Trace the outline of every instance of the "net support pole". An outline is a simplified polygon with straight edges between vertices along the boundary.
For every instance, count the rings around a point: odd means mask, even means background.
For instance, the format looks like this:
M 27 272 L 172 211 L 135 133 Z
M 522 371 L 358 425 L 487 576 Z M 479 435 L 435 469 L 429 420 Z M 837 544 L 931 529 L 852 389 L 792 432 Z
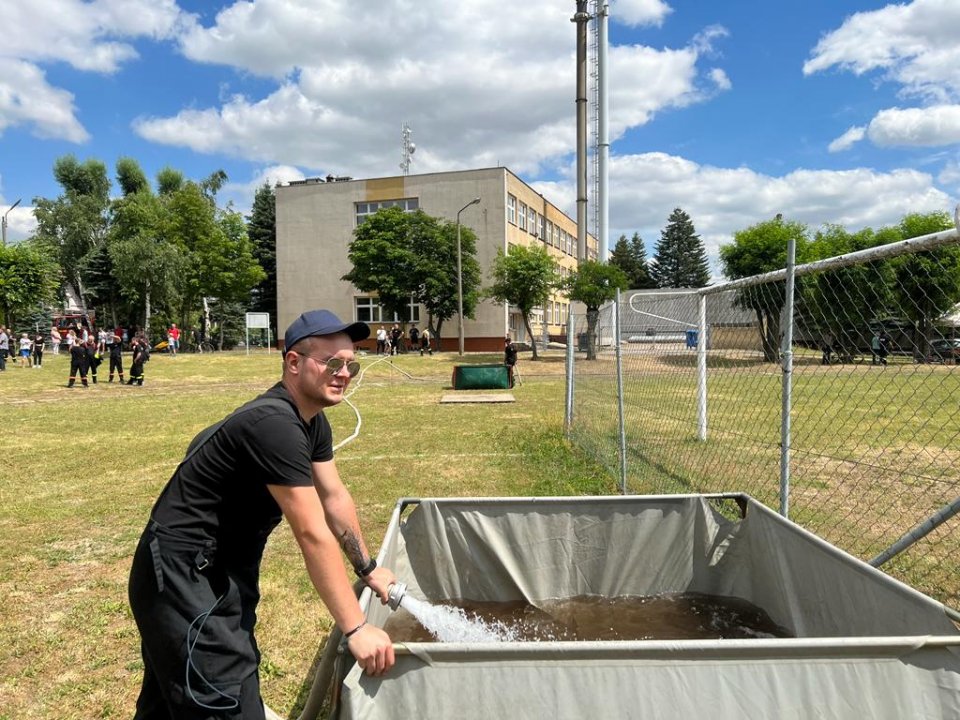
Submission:
M 703 441 L 707 440 L 707 327 L 706 294 L 701 293 L 698 297 L 698 314 L 697 359 L 697 391 L 698 413 L 698 440 Z
M 785 518 L 789 518 L 790 465 L 791 439 L 791 415 L 792 393 L 794 306 L 795 264 L 796 245 L 795 239 L 790 238 L 787 245 L 786 283 L 785 298 L 781 323 L 783 333 L 781 353 L 782 357 L 782 394 L 781 427 L 780 480 L 780 514 Z
M 872 566 L 878 568 L 911 546 L 941 525 L 960 513 L 960 495 L 952 502 L 945 506 L 910 530 L 899 539 L 889 548 L 867 562 Z
M 566 350 L 566 373 L 565 406 L 564 425 L 565 433 L 569 436 L 572 427 L 573 413 L 574 375 L 573 377 L 574 363 L 574 314 L 568 309 L 567 326 L 566 333 L 567 337 Z
M 617 382 L 618 416 L 619 430 L 618 435 L 621 494 L 627 495 L 627 455 L 625 425 L 623 374 L 622 361 L 622 338 L 620 314 L 621 310 L 621 292 L 618 287 L 613 310 L 613 327 L 615 347 Z

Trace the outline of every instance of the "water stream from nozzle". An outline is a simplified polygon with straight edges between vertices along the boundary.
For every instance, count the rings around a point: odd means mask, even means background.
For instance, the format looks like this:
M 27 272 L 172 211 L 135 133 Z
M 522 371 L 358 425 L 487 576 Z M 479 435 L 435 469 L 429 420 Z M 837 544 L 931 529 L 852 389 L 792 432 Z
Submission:
M 403 608 L 412 614 L 422 626 L 441 642 L 489 643 L 517 640 L 517 635 L 514 629 L 502 623 L 488 623 L 468 615 L 463 609 L 433 605 L 406 594 L 406 584 L 397 583 L 388 588 L 388 603 L 392 609 Z

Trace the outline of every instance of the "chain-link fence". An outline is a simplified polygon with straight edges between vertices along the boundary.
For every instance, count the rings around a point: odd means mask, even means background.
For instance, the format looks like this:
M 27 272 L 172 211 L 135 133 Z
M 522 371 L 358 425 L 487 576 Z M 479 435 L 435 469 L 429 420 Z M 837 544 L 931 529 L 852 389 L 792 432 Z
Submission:
M 694 291 L 631 291 L 600 313 L 591 331 L 585 316 L 571 318 L 567 423 L 571 439 L 622 477 L 625 493 L 653 493 L 743 491 L 829 541 L 953 607 L 960 607 L 960 420 L 960 314 L 955 315 L 960 285 L 960 240 L 953 230 L 807 265 Z

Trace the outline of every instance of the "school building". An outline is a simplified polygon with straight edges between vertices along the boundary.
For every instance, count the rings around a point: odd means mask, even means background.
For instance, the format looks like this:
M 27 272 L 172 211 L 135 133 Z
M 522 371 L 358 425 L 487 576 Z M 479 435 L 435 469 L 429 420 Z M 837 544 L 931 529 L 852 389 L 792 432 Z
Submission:
M 455 222 L 457 212 L 477 196 L 481 201 L 461 212 L 460 223 L 477 234 L 477 255 L 484 288 L 491 283 L 490 271 L 499 249 L 506 253 L 511 246 L 542 243 L 554 258 L 563 276 L 577 268 L 577 223 L 505 167 L 359 180 L 344 177 L 310 178 L 276 187 L 278 325 L 283 331 L 302 311 L 320 307 L 331 309 L 341 318 L 388 325 L 398 322 L 416 323 L 421 329 L 427 325 L 426 310 L 412 302 L 405 318 L 387 317 L 374 294 L 361 292 L 341 278 L 352 269 L 347 253 L 355 229 L 368 216 L 382 208 L 398 206 L 409 212 L 420 209 L 428 214 Z M 486 300 L 479 303 L 474 319 L 464 318 L 465 350 L 470 351 L 501 351 L 506 333 L 520 341 L 529 341 L 519 313 Z M 531 326 L 537 341 L 545 337 L 563 339 L 570 304 L 559 292 L 533 314 Z M 442 325 L 442 350 L 457 350 L 458 341 L 456 314 Z M 597 258 L 597 239 L 587 236 L 587 258 Z

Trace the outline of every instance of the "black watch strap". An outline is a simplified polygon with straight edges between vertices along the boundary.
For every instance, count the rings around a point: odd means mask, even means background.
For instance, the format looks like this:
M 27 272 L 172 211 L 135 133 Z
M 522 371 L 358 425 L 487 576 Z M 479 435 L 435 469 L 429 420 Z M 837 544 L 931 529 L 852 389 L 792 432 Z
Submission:
M 375 559 L 371 557 L 370 562 L 364 567 L 355 567 L 356 574 L 361 578 L 365 578 L 371 574 L 377 567 L 377 564 Z

